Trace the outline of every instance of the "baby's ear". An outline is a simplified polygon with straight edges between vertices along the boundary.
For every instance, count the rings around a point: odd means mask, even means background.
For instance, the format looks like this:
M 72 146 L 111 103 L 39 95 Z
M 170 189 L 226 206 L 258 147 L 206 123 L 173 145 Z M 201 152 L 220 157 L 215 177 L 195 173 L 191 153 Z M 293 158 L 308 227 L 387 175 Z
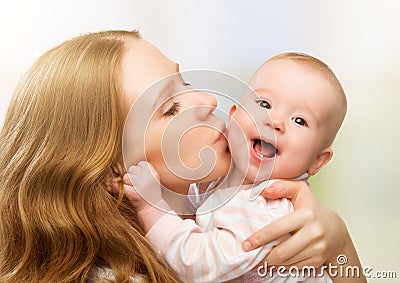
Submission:
M 314 162 L 310 167 L 307 172 L 310 176 L 314 175 L 325 165 L 330 161 L 333 155 L 333 152 L 331 148 L 324 148 L 319 154 Z
M 229 117 L 231 117 L 236 110 L 237 109 L 237 105 L 235 104 L 234 104 L 230 107 L 229 112 Z

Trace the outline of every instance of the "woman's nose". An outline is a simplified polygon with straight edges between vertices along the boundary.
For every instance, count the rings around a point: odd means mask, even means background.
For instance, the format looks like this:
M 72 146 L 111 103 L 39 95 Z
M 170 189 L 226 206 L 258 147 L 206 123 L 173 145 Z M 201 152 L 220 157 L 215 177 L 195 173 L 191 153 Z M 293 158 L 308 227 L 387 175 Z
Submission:
M 215 96 L 207 93 L 202 92 L 198 92 L 193 94 L 196 96 L 196 105 L 197 103 L 196 109 L 196 113 L 199 119 L 201 120 L 205 120 L 208 116 L 210 114 L 216 109 L 217 105 L 217 100 Z

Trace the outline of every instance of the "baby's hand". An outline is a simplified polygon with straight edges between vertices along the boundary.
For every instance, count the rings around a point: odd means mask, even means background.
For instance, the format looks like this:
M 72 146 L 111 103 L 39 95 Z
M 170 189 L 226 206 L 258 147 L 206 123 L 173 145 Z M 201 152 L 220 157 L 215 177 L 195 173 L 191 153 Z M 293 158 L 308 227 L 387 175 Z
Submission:
M 161 188 L 158 174 L 151 164 L 145 161 L 140 161 L 136 166 L 132 166 L 128 169 L 128 173 L 124 176 L 123 180 L 124 186 L 123 185 L 125 195 L 138 212 L 145 210 L 152 206 L 156 204 L 162 199 L 161 192 Z
M 155 169 L 151 165 L 149 162 L 141 161 L 135 166 L 133 166 L 128 169 L 128 173 L 123 178 L 124 185 L 123 186 L 125 195 L 136 210 L 140 220 L 142 221 L 144 232 L 147 233 L 158 220 L 166 214 L 166 212 L 171 210 L 168 204 L 162 198 L 161 186 L 159 180 L 159 176 Z

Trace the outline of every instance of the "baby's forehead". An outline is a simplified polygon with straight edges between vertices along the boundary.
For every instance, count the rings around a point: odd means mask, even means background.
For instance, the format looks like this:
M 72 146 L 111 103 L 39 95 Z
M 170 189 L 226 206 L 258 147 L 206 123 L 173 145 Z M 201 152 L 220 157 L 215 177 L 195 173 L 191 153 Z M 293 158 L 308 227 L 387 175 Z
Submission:
M 257 92 L 251 89 L 250 89 L 246 91 L 245 92 L 242 96 L 240 100 L 240 102 L 245 102 L 249 100 L 260 99 L 261 97 Z

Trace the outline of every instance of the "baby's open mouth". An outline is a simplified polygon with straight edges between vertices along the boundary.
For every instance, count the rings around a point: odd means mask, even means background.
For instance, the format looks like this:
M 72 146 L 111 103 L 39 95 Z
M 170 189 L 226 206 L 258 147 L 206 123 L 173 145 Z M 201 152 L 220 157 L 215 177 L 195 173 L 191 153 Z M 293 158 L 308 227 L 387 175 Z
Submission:
M 263 140 L 259 139 L 254 139 L 253 142 L 253 147 L 256 153 L 261 156 L 265 158 L 272 158 L 278 153 L 278 149 L 272 144 Z

